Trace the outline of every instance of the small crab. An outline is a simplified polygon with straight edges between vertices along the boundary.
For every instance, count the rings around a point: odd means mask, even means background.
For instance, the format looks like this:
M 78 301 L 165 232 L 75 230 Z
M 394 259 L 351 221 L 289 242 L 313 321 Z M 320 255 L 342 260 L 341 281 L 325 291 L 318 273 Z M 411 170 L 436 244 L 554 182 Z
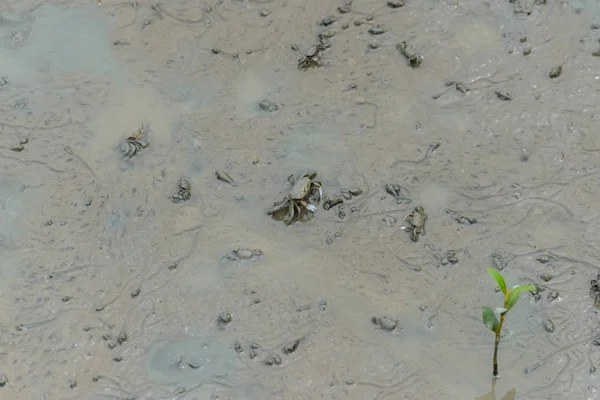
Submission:
M 186 177 L 182 176 L 177 183 L 177 191 L 171 196 L 171 200 L 175 203 L 183 202 L 189 200 L 191 196 L 191 185 L 189 181 Z
M 308 196 L 311 201 L 316 202 L 320 202 L 323 196 L 322 183 L 319 181 L 312 180 L 316 177 L 317 173 L 316 171 L 309 169 L 303 169 L 297 173 L 289 175 L 287 179 L 292 187 L 292 191 L 295 185 L 302 180 L 306 178 L 311 182 L 308 189 Z
M 149 140 L 145 129 L 143 123 L 140 128 L 139 127 L 136 133 L 128 137 L 119 144 L 119 150 L 123 156 L 126 160 L 130 159 L 138 153 L 149 146 Z
M 311 67 L 322 66 L 321 58 L 325 49 L 326 49 L 324 45 L 319 43 L 310 48 L 302 58 L 298 62 L 298 69 L 305 70 Z
M 309 170 L 305 170 L 297 174 L 293 174 L 288 177 L 288 181 L 292 186 L 287 195 L 280 200 L 274 203 L 272 207 L 267 210 L 267 215 L 273 215 L 288 209 L 283 220 L 288 225 L 299 219 L 305 211 L 316 212 L 316 206 L 310 203 L 313 201 L 319 202 L 323 195 L 322 187 L 320 182 L 311 180 L 316 176 L 316 172 Z
M 404 218 L 404 222 L 406 222 L 406 226 L 401 227 L 402 230 L 408 232 L 412 241 L 417 242 L 420 236 L 425 234 L 425 222 L 428 217 L 423 207 L 419 205 L 410 213 Z

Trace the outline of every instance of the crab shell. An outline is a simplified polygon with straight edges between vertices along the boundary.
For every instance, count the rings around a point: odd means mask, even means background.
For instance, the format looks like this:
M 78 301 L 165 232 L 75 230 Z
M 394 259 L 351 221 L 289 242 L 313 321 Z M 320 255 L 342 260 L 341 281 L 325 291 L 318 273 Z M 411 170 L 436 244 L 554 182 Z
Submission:
M 290 190 L 289 195 L 288 194 L 290 200 L 301 200 L 307 197 L 310 191 L 312 183 L 311 179 L 307 176 L 306 176 L 296 181 Z
M 299 173 L 289 175 L 287 179 L 290 184 L 293 185 L 299 180 L 303 178 L 307 177 L 312 180 L 317 175 L 316 171 L 307 168 L 303 170 L 302 169 Z

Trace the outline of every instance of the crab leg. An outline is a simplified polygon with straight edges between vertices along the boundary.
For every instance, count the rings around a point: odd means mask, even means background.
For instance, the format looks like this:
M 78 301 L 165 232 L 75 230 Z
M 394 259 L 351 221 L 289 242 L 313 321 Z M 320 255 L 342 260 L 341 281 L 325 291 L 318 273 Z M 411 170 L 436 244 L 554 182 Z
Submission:
M 294 202 L 290 200 L 289 202 L 288 211 L 285 217 L 284 222 L 288 225 L 290 225 L 293 221 L 296 213 L 295 212 L 295 206 Z

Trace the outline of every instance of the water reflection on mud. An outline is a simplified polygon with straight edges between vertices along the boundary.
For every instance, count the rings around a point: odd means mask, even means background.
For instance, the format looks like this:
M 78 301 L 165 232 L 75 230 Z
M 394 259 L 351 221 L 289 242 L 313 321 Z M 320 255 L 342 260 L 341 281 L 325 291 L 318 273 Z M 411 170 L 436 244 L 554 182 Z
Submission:
M 99 399 L 289 399 L 496 398 L 571 398 L 581 393 L 597 397 L 596 369 L 600 361 L 598 303 L 598 188 L 597 57 L 600 35 L 597 4 L 583 1 L 549 2 L 530 0 L 495 2 L 340 1 L 285 3 L 252 0 L 147 2 L 143 1 L 28 1 L 0 3 L 0 356 L 0 397 L 16 399 L 47 397 Z M 530 283 L 537 286 L 511 313 L 501 345 L 502 379 L 489 392 L 493 339 L 481 321 L 481 306 L 498 298 L 484 268 L 501 268 L 509 284 Z M 277 212 L 291 213 L 289 226 L 266 213 L 279 199 Z

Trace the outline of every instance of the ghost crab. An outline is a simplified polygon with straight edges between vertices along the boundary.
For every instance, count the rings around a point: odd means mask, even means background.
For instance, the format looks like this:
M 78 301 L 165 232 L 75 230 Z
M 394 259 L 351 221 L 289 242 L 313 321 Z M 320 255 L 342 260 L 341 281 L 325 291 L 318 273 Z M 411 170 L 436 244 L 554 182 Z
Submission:
M 311 203 L 318 202 L 322 199 L 323 195 L 321 182 L 313 180 L 317 174 L 314 170 L 306 169 L 295 174 L 290 175 L 287 179 L 291 186 L 287 194 L 280 200 L 274 203 L 272 207 L 267 210 L 267 214 L 273 216 L 282 212 L 286 211 L 283 221 L 288 225 L 300 219 L 307 210 L 312 213 L 316 212 L 316 206 Z

